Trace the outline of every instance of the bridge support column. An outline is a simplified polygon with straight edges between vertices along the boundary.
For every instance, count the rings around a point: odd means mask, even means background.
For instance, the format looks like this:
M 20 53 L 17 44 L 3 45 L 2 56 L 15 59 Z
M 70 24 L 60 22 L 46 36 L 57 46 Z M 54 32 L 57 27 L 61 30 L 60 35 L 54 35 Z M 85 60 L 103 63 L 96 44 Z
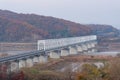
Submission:
M 69 48 L 69 53 L 70 55 L 77 54 L 78 54 L 76 46 L 72 47 L 71 45 Z
M 68 56 L 69 54 L 69 49 L 62 49 L 61 52 L 61 56 Z
M 33 64 L 35 64 L 39 63 L 39 56 L 35 56 L 34 58 L 33 56 Z
M 76 46 L 77 48 L 78 53 L 81 53 L 83 50 L 81 46 L 79 45 Z
M 26 60 L 19 60 L 19 69 L 24 67 L 28 67 L 26 65 Z
M 87 52 L 90 53 L 91 51 L 91 47 L 92 49 L 91 44 L 91 42 L 87 42 L 86 44 L 87 48 Z
M 92 48 L 96 46 L 97 42 L 95 41 L 93 42 L 91 42 L 91 44 Z
M 29 58 L 27 59 L 26 60 L 26 66 L 28 67 L 32 67 L 33 65 L 33 58 Z
M 91 42 L 87 43 L 87 48 L 90 49 L 91 47 L 90 43 Z
M 82 44 L 81 46 L 83 51 L 81 52 L 86 53 L 87 53 L 87 51 L 88 49 L 86 44 Z
M 19 70 L 19 61 L 14 61 L 16 62 L 11 62 L 10 66 L 11 70 L 11 72 L 15 72 Z
M 39 63 L 46 63 L 48 60 L 48 56 L 44 55 L 40 55 L 39 58 Z
M 96 46 L 97 42 L 93 41 L 95 42 L 91 42 L 90 44 L 91 48 L 90 52 L 97 52 Z
M 90 51 L 93 52 L 97 52 L 97 49 L 94 48 Z
M 60 58 L 60 56 L 59 51 L 51 51 L 49 55 L 51 59 L 52 58 Z

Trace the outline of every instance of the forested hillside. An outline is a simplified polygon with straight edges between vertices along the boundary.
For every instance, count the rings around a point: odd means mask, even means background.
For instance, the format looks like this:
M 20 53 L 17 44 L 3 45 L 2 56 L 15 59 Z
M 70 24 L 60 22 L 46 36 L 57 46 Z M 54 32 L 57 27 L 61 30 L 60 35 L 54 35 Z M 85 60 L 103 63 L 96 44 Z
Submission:
M 113 36 L 117 36 L 119 31 L 111 26 L 107 25 L 85 25 L 78 23 L 73 22 L 62 19 L 60 19 L 52 17 L 44 16 L 33 14 L 20 14 L 13 12 L 5 10 L 0 10 L 0 41 L 7 42 L 25 42 L 32 41 L 32 42 L 37 40 L 40 39 L 57 38 L 69 37 L 74 36 L 79 36 L 90 35 L 95 34 L 101 36 L 108 36 L 108 37 L 112 35 Z

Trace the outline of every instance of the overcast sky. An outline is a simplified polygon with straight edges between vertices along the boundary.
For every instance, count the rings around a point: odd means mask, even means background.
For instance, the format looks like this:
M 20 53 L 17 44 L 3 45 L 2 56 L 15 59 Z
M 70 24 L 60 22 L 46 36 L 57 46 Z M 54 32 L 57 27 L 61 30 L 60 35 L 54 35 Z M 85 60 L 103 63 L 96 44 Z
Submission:
M 41 15 L 50 16 L 51 16 L 68 20 L 73 21 L 78 23 L 87 24 L 106 24 L 113 25 L 115 27 L 120 29 L 120 0 L 0 0 L 0 9 L 7 10 L 9 10 L 20 13 L 33 13 Z

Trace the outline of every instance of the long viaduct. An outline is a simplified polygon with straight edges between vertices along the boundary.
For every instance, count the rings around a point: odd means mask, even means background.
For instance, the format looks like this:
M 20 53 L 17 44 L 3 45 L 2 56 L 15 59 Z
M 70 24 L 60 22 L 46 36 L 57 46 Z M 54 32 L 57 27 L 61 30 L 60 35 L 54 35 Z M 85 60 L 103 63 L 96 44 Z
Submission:
M 73 37 L 66 38 L 54 39 L 38 40 L 37 46 L 38 50 L 36 51 L 34 51 L 26 53 L 16 55 L 0 58 L 0 71 L 2 71 L 2 69 L 6 68 L 7 72 L 19 70 L 20 68 L 27 67 L 31 67 L 35 64 L 40 63 L 44 63 L 48 61 L 48 58 L 52 58 L 57 59 L 63 56 L 74 55 L 80 54 L 91 53 L 96 51 L 97 37 L 96 35 L 91 35 L 89 36 Z

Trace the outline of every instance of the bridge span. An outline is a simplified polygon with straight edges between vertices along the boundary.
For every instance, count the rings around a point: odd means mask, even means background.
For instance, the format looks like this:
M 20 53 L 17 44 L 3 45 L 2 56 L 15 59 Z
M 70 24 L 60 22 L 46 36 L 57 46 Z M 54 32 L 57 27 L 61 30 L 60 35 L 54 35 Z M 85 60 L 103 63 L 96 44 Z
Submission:
M 31 67 L 35 64 L 40 63 L 44 63 L 48 61 L 48 58 L 52 58 L 56 59 L 62 57 L 62 56 L 75 55 L 80 54 L 91 53 L 96 51 L 97 40 L 97 36 L 95 35 L 92 35 L 88 36 L 74 37 L 66 38 L 54 39 L 38 40 L 38 50 L 36 51 L 29 52 L 21 54 L 11 56 L 0 58 L 0 71 L 2 71 L 2 69 L 6 67 L 7 68 L 7 72 L 15 71 L 21 69 L 19 68 L 27 67 Z

